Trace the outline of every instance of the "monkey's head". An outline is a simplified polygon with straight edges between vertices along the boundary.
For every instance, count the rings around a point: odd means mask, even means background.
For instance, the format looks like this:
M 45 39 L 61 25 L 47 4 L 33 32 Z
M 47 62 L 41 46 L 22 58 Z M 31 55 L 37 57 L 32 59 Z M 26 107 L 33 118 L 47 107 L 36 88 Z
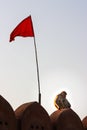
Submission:
M 65 91 L 62 91 L 60 94 L 65 98 L 67 94 Z

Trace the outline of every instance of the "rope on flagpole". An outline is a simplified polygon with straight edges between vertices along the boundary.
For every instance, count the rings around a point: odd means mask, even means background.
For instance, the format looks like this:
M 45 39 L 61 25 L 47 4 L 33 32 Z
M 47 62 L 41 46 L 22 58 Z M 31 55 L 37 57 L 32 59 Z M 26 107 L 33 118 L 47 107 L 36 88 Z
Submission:
M 40 105 L 41 103 L 41 95 L 40 88 L 40 84 L 39 71 L 38 61 L 37 54 L 37 49 L 36 45 L 35 36 L 34 37 L 34 42 L 35 52 L 36 64 L 37 70 L 37 74 L 38 86 L 38 94 L 39 92 L 38 99 Z

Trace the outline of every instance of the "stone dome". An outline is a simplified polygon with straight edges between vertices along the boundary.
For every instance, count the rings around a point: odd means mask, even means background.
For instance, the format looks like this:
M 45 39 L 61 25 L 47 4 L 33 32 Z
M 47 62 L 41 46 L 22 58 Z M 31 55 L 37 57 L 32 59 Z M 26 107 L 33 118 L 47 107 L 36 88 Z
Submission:
M 14 111 L 9 103 L 0 95 L 0 130 L 16 130 L 17 126 L 16 128 L 17 125 L 16 124 L 16 119 Z
M 87 130 L 87 116 L 83 118 L 82 123 L 85 130 Z
M 22 105 L 15 110 L 16 117 L 18 121 L 18 129 L 22 128 L 20 129 L 22 130 L 51 130 L 51 121 L 49 116 L 45 109 L 38 103 L 36 102 L 29 102 L 31 103 L 26 103 Z
M 50 115 L 50 118 L 52 122 L 53 130 L 83 130 L 83 126 L 81 121 L 79 117 L 72 109 L 69 108 L 67 109 L 58 110 L 54 112 Z

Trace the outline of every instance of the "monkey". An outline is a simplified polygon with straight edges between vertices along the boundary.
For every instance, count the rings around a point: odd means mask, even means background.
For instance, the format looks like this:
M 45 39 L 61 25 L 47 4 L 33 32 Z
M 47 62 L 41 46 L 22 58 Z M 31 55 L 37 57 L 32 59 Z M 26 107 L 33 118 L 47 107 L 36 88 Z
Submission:
M 64 91 L 63 91 L 55 97 L 54 102 L 54 106 L 58 109 L 60 110 L 66 108 L 70 108 L 71 106 L 71 105 L 66 98 L 67 93 Z

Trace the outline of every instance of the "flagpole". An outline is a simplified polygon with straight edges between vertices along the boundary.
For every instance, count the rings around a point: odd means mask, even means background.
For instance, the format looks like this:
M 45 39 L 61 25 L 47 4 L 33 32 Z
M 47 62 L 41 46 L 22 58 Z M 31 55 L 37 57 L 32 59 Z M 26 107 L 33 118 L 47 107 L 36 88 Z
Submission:
M 38 99 L 40 105 L 41 103 L 41 95 L 40 88 L 40 84 L 39 71 L 38 61 L 37 54 L 37 50 L 35 37 L 34 35 L 34 42 L 35 54 L 36 61 L 37 73 L 38 86 L 38 94 L 39 92 Z
M 39 98 L 39 102 L 41 105 L 41 99 L 40 86 L 39 72 L 38 61 L 37 55 L 37 51 L 35 37 L 34 33 L 32 20 L 31 15 L 30 16 L 26 18 L 17 25 L 15 29 L 14 29 L 10 35 L 10 41 L 9 39 L 10 42 L 16 39 L 14 38 L 17 36 L 29 37 L 27 36 L 32 37 L 34 37 L 34 41 L 35 53 L 36 60 L 37 74 L 38 86 Z

